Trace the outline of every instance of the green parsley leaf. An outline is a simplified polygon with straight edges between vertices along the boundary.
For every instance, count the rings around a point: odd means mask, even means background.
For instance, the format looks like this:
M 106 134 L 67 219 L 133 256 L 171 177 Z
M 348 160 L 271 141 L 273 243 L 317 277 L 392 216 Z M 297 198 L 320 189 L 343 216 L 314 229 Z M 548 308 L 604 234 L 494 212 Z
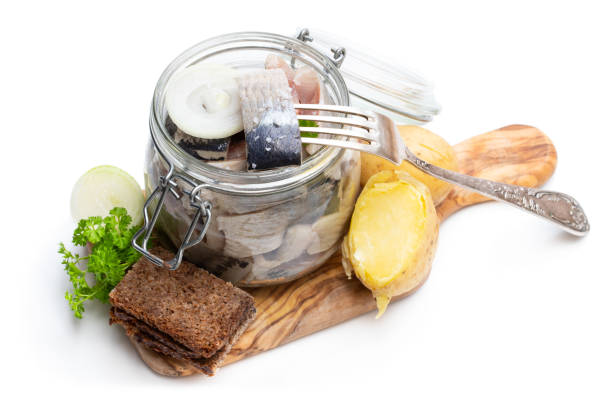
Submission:
M 62 257 L 62 263 L 74 290 L 66 292 L 65 297 L 76 318 L 82 318 L 84 310 L 84 301 L 96 299 L 104 303 L 108 303 L 109 292 L 122 280 L 126 270 L 134 264 L 141 256 L 131 245 L 131 239 L 140 226 L 129 227 L 132 221 L 125 208 L 116 207 L 110 211 L 109 215 L 103 218 L 98 216 L 80 220 L 73 234 L 73 245 L 84 247 L 91 243 L 91 251 L 89 255 L 82 257 L 67 250 L 64 244 L 60 243 L 58 252 Z M 91 285 L 86 280 L 86 274 L 91 274 L 95 279 L 95 284 Z
M 298 121 L 300 127 L 318 127 L 317 122 L 309 120 L 305 120 L 301 119 Z M 314 138 L 318 137 L 318 133 L 312 132 L 302 132 L 301 135 L 303 137 L 310 137 Z
M 93 244 L 98 243 L 104 233 L 104 229 L 101 226 L 102 221 L 102 217 L 95 216 L 97 217 L 90 217 L 87 219 L 83 219 L 79 221 L 78 225 L 73 234 L 73 244 L 80 246 L 85 246 L 89 241 Z

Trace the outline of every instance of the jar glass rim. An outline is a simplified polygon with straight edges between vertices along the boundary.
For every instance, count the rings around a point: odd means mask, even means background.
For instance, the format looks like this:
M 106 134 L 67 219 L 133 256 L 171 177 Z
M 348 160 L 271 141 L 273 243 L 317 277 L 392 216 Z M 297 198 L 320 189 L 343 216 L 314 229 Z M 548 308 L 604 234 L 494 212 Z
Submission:
M 327 79 L 333 93 L 331 102 L 343 105 L 349 105 L 349 92 L 342 76 L 332 60 L 307 44 L 295 38 L 264 32 L 239 32 L 214 37 L 196 44 L 179 55 L 164 70 L 157 83 L 152 100 L 149 125 L 154 144 L 161 155 L 178 170 L 216 190 L 240 194 L 277 192 L 300 185 L 317 176 L 339 159 L 343 152 L 341 149 L 325 147 L 308 158 L 298 167 L 288 167 L 257 172 L 240 172 L 222 169 L 208 164 L 190 155 L 179 147 L 164 125 L 165 118 L 163 112 L 165 89 L 170 78 L 178 71 L 214 55 L 239 50 L 255 50 L 268 51 L 288 56 L 309 65 Z

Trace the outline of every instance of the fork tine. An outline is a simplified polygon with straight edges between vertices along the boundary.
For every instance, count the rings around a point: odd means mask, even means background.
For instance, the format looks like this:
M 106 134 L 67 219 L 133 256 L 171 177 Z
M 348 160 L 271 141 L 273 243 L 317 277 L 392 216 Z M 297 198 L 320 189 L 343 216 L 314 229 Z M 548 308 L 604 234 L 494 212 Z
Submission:
M 334 135 L 345 136 L 359 139 L 374 142 L 372 141 L 376 141 L 376 138 L 370 135 L 370 133 L 362 129 L 342 129 L 336 128 L 314 127 L 300 127 L 300 132 L 308 132 L 322 134 Z
M 368 153 L 379 155 L 380 153 L 378 148 L 373 145 L 347 141 L 333 139 L 302 137 L 301 139 L 302 143 L 309 144 L 315 144 L 334 147 L 344 148 L 353 150 L 362 151 Z
M 331 112 L 344 113 L 359 116 L 369 120 L 372 116 L 365 112 L 351 107 L 335 105 L 308 104 L 294 104 L 294 109 L 311 110 L 326 111 Z
M 298 120 L 305 120 L 319 122 L 340 124 L 350 126 L 360 127 L 366 129 L 373 129 L 374 127 L 373 123 L 367 121 L 359 118 L 355 118 L 335 117 L 331 116 L 309 115 L 297 115 Z

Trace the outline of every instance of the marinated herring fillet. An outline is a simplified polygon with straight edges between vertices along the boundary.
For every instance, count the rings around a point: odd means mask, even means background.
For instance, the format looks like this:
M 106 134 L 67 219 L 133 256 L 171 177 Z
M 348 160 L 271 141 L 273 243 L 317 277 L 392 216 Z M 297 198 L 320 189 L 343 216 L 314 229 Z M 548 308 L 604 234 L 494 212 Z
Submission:
M 232 136 L 229 145 L 227 156 L 224 160 L 208 161 L 207 163 L 211 165 L 222 169 L 236 171 L 246 171 L 246 143 L 243 131 L 237 134 Z
M 285 75 L 288 81 L 288 85 L 290 86 L 293 103 L 311 104 L 324 103 L 321 99 L 322 95 L 321 85 L 317 74 L 315 70 L 308 66 L 303 66 L 295 70 L 289 66 L 287 62 L 282 58 L 271 53 L 266 59 L 264 64 L 266 70 L 281 69 Z M 316 114 L 318 111 L 308 111 L 308 114 Z
M 216 277 L 188 262 L 184 261 L 175 272 L 153 265 L 142 257 L 110 294 L 110 301 L 112 305 L 110 324 L 117 323 L 123 326 L 129 336 L 149 348 L 163 354 L 186 361 L 205 374 L 212 375 L 234 343 L 250 323 L 255 315 L 254 300 L 249 294 Z M 159 247 L 151 250 L 157 256 L 167 259 L 173 256 L 169 251 Z
M 280 69 L 254 71 L 238 78 L 238 87 L 245 135 L 247 147 L 247 170 L 264 170 L 284 166 L 301 165 L 302 157 L 302 150 L 298 120 L 293 106 L 291 90 L 284 72 Z
M 209 139 L 194 137 L 185 133 L 174 124 L 169 116 L 166 121 L 166 128 L 177 144 L 188 153 L 196 158 L 205 160 L 218 161 L 222 161 L 227 158 L 230 145 L 231 137 L 216 139 Z
M 295 70 L 289 66 L 287 62 L 282 58 L 273 54 L 269 54 L 265 61 L 265 69 L 269 70 L 276 69 L 280 69 L 284 72 L 291 90 L 291 94 L 293 103 L 310 104 L 325 104 L 325 100 L 323 90 L 317 74 L 315 70 L 308 66 L 303 66 Z M 307 144 L 303 147 L 304 151 L 303 155 L 312 155 L 322 148 L 322 145 L 312 144 Z M 297 114 L 317 115 L 319 111 L 295 109 Z
M 301 224 L 297 224 L 287 228 L 281 245 L 275 251 L 264 254 L 257 255 L 254 260 L 253 273 L 256 276 L 263 274 L 267 271 L 291 260 L 296 259 L 303 254 L 312 242 L 319 239 L 318 238 L 311 225 Z

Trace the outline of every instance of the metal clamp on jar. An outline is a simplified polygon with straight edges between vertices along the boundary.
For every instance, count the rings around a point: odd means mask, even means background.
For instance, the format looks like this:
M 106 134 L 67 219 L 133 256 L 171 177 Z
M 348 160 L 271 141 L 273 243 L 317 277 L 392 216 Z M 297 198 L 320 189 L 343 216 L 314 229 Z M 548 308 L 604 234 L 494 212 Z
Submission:
M 150 117 L 151 140 L 147 148 L 145 170 L 145 186 L 148 197 L 144 207 L 145 225 L 133 238 L 133 246 L 154 264 L 172 269 L 178 268 L 183 257 L 205 268 L 226 280 L 242 286 L 260 286 L 287 282 L 316 270 L 335 252 L 346 230 L 360 187 L 360 156 L 357 152 L 326 147 L 316 150 L 297 167 L 286 167 L 255 172 L 236 171 L 215 166 L 192 156 L 179 147 L 165 126 L 168 113 L 164 102 L 168 83 L 172 76 L 192 65 L 205 61 L 241 69 L 262 68 L 266 55 L 273 54 L 290 61 L 293 68 L 307 65 L 317 72 L 326 104 L 349 105 L 349 89 L 344 79 L 350 80 L 353 99 L 379 110 L 393 109 L 402 122 L 428 121 L 438 109 L 431 97 L 430 86 L 423 81 L 408 80 L 402 71 L 384 71 L 389 67 L 377 61 L 369 62 L 369 74 L 375 66 L 378 75 L 384 72 L 384 83 L 353 71 L 351 60 L 352 50 L 328 43 L 315 41 L 309 30 L 302 30 L 297 39 L 268 33 L 237 33 L 212 38 L 189 49 L 174 60 L 161 75 L 154 92 Z M 156 225 L 178 249 L 175 258 L 163 261 L 146 250 L 147 243 Z M 391 88 L 392 82 L 413 89 Z M 355 52 L 356 59 L 365 57 Z M 355 64 L 365 66 L 358 59 Z

